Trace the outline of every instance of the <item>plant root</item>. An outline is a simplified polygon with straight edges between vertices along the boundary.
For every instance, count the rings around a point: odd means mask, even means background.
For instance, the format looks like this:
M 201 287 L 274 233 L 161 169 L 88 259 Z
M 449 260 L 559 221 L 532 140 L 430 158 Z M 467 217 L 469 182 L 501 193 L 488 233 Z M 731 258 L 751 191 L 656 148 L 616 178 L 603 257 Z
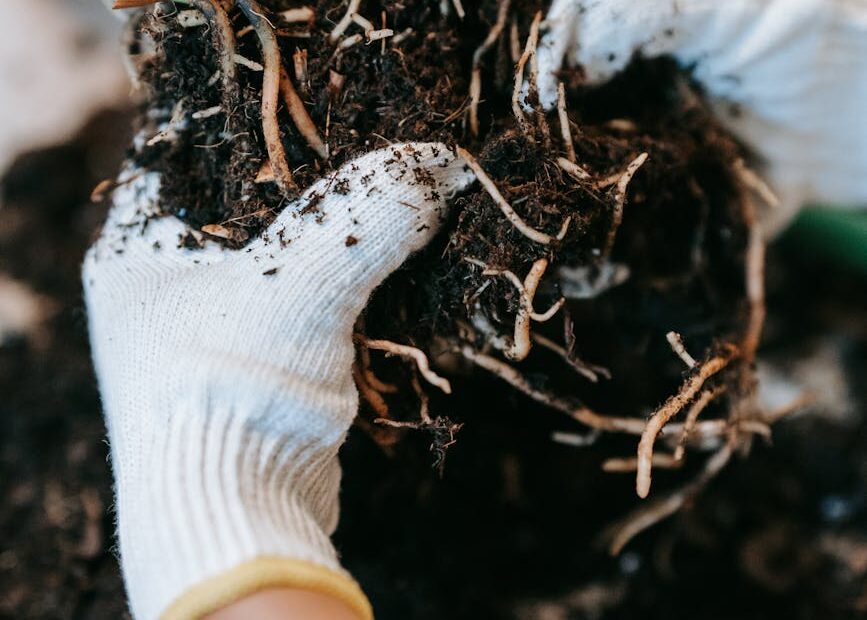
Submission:
M 611 377 L 610 373 L 606 368 L 599 366 L 586 363 L 569 352 L 563 347 L 551 340 L 541 334 L 533 333 L 532 337 L 535 343 L 555 353 L 577 372 L 593 383 L 598 383 L 600 375 L 608 379 Z
M 352 16 L 357 13 L 358 9 L 360 8 L 361 0 L 350 0 L 345 14 L 334 27 L 329 35 L 329 41 L 332 45 L 336 43 L 352 22 Z
M 726 466 L 734 452 L 734 440 L 732 435 L 723 447 L 709 457 L 701 473 L 692 481 L 680 489 L 643 506 L 609 529 L 609 534 L 611 541 L 609 545 L 609 553 L 613 556 L 618 555 L 629 541 L 638 534 L 677 512 Z
M 682 341 L 681 334 L 671 331 L 666 334 L 666 339 L 674 352 L 684 363 L 687 367 L 691 369 L 695 367 L 697 363 L 695 359 L 688 353 Z
M 282 69 L 280 50 L 272 26 L 265 16 L 263 10 L 255 0 L 236 0 L 237 5 L 254 28 L 261 45 L 264 66 L 261 109 L 263 134 L 277 186 L 284 195 L 289 196 L 297 189 L 292 172 L 289 166 L 281 139 L 277 114 L 277 108 Z
M 638 464 L 638 459 L 634 457 L 610 458 L 603 462 L 602 467 L 603 471 L 609 473 L 630 473 L 636 471 Z M 682 467 L 683 461 L 672 455 L 666 454 L 653 454 L 653 465 L 655 468 L 668 469 L 676 469 Z
M 648 157 L 647 153 L 643 152 L 628 164 L 625 171 L 621 174 L 616 184 L 614 192 L 615 206 L 612 216 L 612 223 L 607 235 L 604 247 L 601 255 L 603 259 L 607 258 L 610 254 L 613 248 L 617 232 L 622 221 L 623 211 L 625 204 L 627 188 L 629 183 L 637 170 L 644 164 Z
M 502 195 L 494 183 L 481 166 L 474 156 L 462 147 L 456 146 L 457 153 L 470 167 L 483 187 L 513 226 L 522 234 L 533 241 L 545 245 L 550 245 L 562 240 L 565 236 L 571 220 L 567 218 L 556 236 L 552 236 L 531 227 L 516 213 L 508 202 Z
M 541 22 L 542 14 L 539 10 L 535 15 L 530 27 L 530 31 L 528 37 L 524 50 L 519 59 L 516 68 L 511 103 L 513 114 L 520 128 L 525 135 L 532 138 L 533 134 L 531 126 L 523 112 L 520 100 L 520 95 L 523 88 L 523 76 L 526 65 L 531 56 L 535 56 L 539 33 L 539 27 Z M 534 61 L 531 65 L 531 71 L 533 71 Z
M 744 192 L 742 198 L 742 210 L 748 229 L 748 238 L 745 262 L 745 282 L 749 312 L 747 326 L 741 345 L 746 363 L 753 363 L 759 345 L 766 315 L 764 278 L 765 258 L 765 243 L 755 213 L 755 206 L 751 197 Z
M 563 82 L 558 82 L 558 100 L 557 104 L 558 116 L 562 138 L 567 155 L 567 160 L 572 164 L 576 164 L 577 160 L 571 133 L 568 116 L 566 111 L 565 88 Z
M 322 140 L 317 129 L 305 107 L 303 102 L 297 93 L 287 72 L 281 66 L 280 73 L 280 91 L 288 111 L 296 127 L 311 149 L 323 160 L 327 160 L 329 156 L 328 147 Z
M 369 339 L 360 334 L 356 334 L 354 338 L 356 342 L 369 349 L 381 350 L 391 355 L 396 355 L 400 357 L 414 361 L 419 371 L 424 379 L 447 394 L 451 394 L 451 383 L 446 379 L 441 377 L 431 370 L 427 356 L 420 350 L 412 346 L 399 344 L 386 340 L 379 340 Z
M 486 38 L 473 54 L 470 87 L 469 123 L 472 135 L 477 137 L 479 133 L 478 106 L 480 102 L 481 90 L 481 60 L 490 48 L 498 39 L 505 25 L 510 5 L 510 0 L 500 0 L 498 10 L 496 22 L 491 28 Z
M 726 391 L 725 386 L 719 386 L 715 388 L 703 390 L 697 399 L 690 407 L 688 411 L 675 449 L 673 458 L 678 461 L 682 460 L 684 455 L 687 441 L 694 427 L 699 416 L 707 406 Z
M 714 356 L 696 367 L 698 371 L 686 381 L 677 394 L 670 397 L 649 419 L 640 439 L 637 452 L 638 464 L 636 478 L 636 492 L 640 498 L 646 498 L 650 490 L 653 449 L 656 438 L 666 424 L 690 402 L 708 379 L 719 372 L 729 364 L 739 350 L 730 344 L 724 353 Z
M 542 322 L 549 320 L 560 308 L 565 302 L 565 298 L 561 298 L 544 313 L 538 314 L 533 309 L 533 302 L 538 285 L 548 266 L 548 259 L 542 258 L 535 261 L 523 282 L 512 271 L 506 270 L 492 269 L 479 260 L 467 258 L 467 262 L 483 268 L 483 275 L 490 276 L 503 276 L 511 282 L 520 293 L 520 305 L 515 320 L 514 335 L 511 343 L 503 350 L 506 357 L 515 361 L 520 361 L 526 358 L 530 351 L 532 344 L 530 333 L 531 320 Z

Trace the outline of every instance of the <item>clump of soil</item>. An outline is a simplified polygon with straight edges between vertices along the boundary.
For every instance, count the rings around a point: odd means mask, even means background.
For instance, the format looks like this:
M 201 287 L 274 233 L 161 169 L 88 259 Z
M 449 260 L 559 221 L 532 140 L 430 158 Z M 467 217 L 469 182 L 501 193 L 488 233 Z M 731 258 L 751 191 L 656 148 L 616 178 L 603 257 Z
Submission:
M 464 19 L 422 0 L 362 2 L 350 28 L 333 36 L 348 11 L 343 2 L 324 0 L 314 5 L 310 22 L 287 23 L 289 3 L 275 0 L 228 13 L 237 53 L 247 60 L 227 82 L 223 55 L 229 47 L 216 25 L 185 27 L 182 14 L 157 10 L 140 18 L 139 32 L 156 47 L 151 55 L 142 55 L 142 76 L 152 95 L 140 119 L 140 143 L 132 156 L 138 165 L 163 172 L 162 208 L 231 245 L 239 245 L 262 229 L 299 190 L 360 153 L 401 140 L 442 140 L 475 168 L 481 182 L 456 200 L 440 236 L 376 291 L 358 325 L 359 357 L 355 376 L 366 407 L 360 423 L 388 451 L 411 427 L 431 431 L 438 466 L 463 423 L 472 424 L 483 373 L 491 373 L 527 397 L 591 428 L 591 435 L 560 435 L 561 441 L 590 444 L 601 430 L 642 436 L 635 459 L 609 465 L 636 471 L 639 496 L 649 491 L 651 466 L 682 468 L 684 447 L 716 450 L 693 481 L 652 504 L 613 534 L 615 551 L 635 532 L 633 523 L 651 524 L 683 504 L 728 461 L 734 449 L 748 450 L 756 433 L 764 434 L 773 418 L 755 407 L 752 363 L 764 316 L 762 279 L 763 246 L 756 230 L 743 149 L 715 122 L 689 78 L 672 61 L 635 59 L 623 73 L 602 88 L 583 85 L 580 70 L 565 71 L 561 109 L 545 112 L 539 106 L 531 69 L 527 109 L 511 101 L 517 56 L 532 57 L 540 6 L 520 3 L 504 16 L 515 27 L 503 29 L 480 63 L 476 51 L 498 21 L 498 3 L 487 0 L 471 7 Z M 261 106 L 268 80 L 248 62 L 268 64 L 249 24 L 275 30 L 288 81 L 303 103 L 303 112 L 328 148 L 324 158 L 295 115 L 279 111 L 280 140 L 268 131 L 269 113 Z M 465 385 L 448 398 L 430 385 L 413 365 L 384 357 L 369 340 L 412 346 L 432 358 L 436 370 Z M 472 132 L 470 76 L 475 66 L 481 71 L 480 132 Z M 667 450 L 652 456 L 658 430 L 688 408 L 691 422 L 666 428 Z M 372 28 L 390 29 L 391 34 L 375 41 Z

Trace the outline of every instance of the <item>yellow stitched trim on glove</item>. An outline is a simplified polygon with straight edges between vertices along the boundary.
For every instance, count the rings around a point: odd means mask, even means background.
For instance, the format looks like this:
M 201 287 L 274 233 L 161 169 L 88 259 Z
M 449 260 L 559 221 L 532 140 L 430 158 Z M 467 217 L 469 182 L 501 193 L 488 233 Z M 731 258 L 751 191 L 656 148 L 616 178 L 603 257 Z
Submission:
M 349 577 L 314 563 L 302 560 L 272 556 L 260 556 L 196 585 L 172 603 L 162 616 L 160 620 L 197 620 L 251 594 L 265 589 L 283 587 L 301 589 L 321 593 L 341 601 L 357 613 L 362 620 L 373 620 L 371 605 L 357 583 Z

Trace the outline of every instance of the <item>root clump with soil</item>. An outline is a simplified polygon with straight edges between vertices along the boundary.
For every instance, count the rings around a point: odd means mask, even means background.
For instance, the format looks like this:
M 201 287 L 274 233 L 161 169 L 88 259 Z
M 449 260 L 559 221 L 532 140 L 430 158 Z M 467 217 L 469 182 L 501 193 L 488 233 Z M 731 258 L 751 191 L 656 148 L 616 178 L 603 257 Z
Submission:
M 756 205 L 768 194 L 744 163 L 747 153 L 715 122 L 694 85 L 670 60 L 636 60 L 604 87 L 585 86 L 580 70 L 563 70 L 556 109 L 545 112 L 538 103 L 536 52 L 544 7 L 504 0 L 441 6 L 421 0 L 390 2 L 324 0 L 304 6 L 288 2 L 193 0 L 181 11 L 159 4 L 133 21 L 130 47 L 150 96 L 140 119 L 136 164 L 163 173 L 161 208 L 187 221 L 201 236 L 180 241 L 195 244 L 207 236 L 237 247 L 262 230 L 297 192 L 362 152 L 406 140 L 443 141 L 474 171 L 479 182 L 454 202 L 449 219 L 435 241 L 377 289 L 357 327 L 355 376 L 364 407 L 358 423 L 387 451 L 413 428 L 430 432 L 438 466 L 485 399 L 473 389 L 474 377 L 490 373 L 516 392 L 515 406 L 541 416 L 530 404 L 565 415 L 557 441 L 582 445 L 605 433 L 633 436 L 633 454 L 619 454 L 605 462 L 605 471 L 635 471 L 638 496 L 648 497 L 655 468 L 686 469 L 692 475 L 611 528 L 610 549 L 616 553 L 637 533 L 681 508 L 738 452 L 747 452 L 756 435 L 767 436 L 775 414 L 759 410 L 755 400 L 754 358 L 764 319 L 763 244 L 755 222 Z

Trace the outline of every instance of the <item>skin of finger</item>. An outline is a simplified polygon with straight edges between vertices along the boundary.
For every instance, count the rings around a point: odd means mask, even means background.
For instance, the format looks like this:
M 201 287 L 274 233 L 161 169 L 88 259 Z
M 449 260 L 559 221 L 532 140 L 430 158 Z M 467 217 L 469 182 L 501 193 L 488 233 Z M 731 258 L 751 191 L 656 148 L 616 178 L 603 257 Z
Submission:
M 249 620 L 253 618 L 260 620 L 359 620 L 359 616 L 342 602 L 336 599 L 320 593 L 300 589 L 276 588 L 257 592 L 205 617 L 204 620 Z

